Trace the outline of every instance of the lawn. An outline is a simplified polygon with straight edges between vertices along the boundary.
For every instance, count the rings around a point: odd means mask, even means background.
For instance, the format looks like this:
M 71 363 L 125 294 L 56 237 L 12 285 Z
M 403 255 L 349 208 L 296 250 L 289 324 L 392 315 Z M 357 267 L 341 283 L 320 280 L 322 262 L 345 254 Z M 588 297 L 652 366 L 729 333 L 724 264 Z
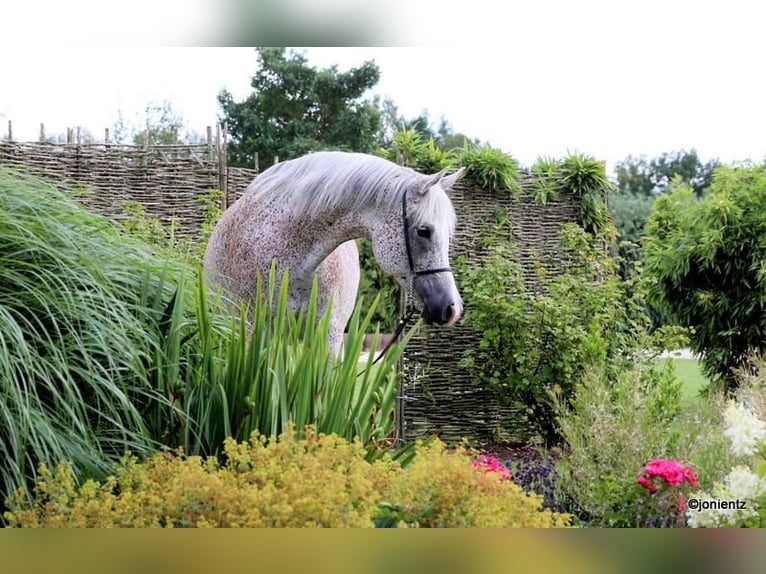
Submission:
M 699 391 L 707 385 L 708 381 L 702 371 L 698 360 L 694 359 L 674 358 L 670 358 L 674 365 L 677 377 L 683 381 L 682 394 L 682 400 L 686 403 L 693 401 L 699 397 Z

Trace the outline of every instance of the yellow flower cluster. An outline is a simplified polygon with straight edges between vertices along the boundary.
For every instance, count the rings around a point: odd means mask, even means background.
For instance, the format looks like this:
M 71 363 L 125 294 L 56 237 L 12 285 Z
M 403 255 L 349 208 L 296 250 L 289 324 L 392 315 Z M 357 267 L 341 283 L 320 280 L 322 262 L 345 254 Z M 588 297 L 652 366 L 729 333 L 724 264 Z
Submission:
M 413 462 L 404 468 L 387 456 L 368 463 L 363 445 L 331 435 L 321 435 L 308 428 L 300 440 L 291 431 L 272 441 L 254 435 L 249 443 L 225 442 L 225 462 L 177 453 L 159 453 L 142 462 L 132 457 L 125 458 L 114 476 L 101 483 L 89 480 L 78 486 L 68 465 L 62 463 L 53 472 L 41 466 L 32 501 L 25 492 L 18 492 L 8 500 L 7 525 L 17 527 L 373 527 L 383 514 L 397 526 L 551 527 L 568 526 L 572 517 L 542 509 L 541 497 L 523 492 L 521 488 L 495 473 L 487 473 L 472 466 L 470 453 L 464 449 L 447 449 L 438 440 L 417 447 Z

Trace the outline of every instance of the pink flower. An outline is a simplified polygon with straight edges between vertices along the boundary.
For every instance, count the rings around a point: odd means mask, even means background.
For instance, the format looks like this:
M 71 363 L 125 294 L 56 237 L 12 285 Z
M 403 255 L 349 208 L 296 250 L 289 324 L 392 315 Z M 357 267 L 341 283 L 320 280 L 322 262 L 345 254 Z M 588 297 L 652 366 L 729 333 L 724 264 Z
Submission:
M 492 472 L 496 472 L 500 474 L 503 479 L 510 480 L 511 476 L 509 469 L 500 463 L 498 459 L 494 457 L 485 455 L 480 455 L 480 460 L 473 460 L 472 465 L 477 468 L 484 468 L 486 473 Z
M 683 492 L 684 482 L 692 486 L 696 484 L 697 478 L 692 468 L 671 459 L 654 459 L 645 465 L 643 471 L 636 479 L 637 483 L 648 490 L 652 494 L 650 502 L 644 500 L 641 504 L 647 520 L 650 518 L 655 519 L 657 515 L 664 516 L 674 524 L 680 526 L 685 524 L 684 515 L 687 507 L 687 503 Z M 663 484 L 669 487 L 659 492 Z
M 639 475 L 636 482 L 651 492 L 655 492 L 657 490 L 657 486 L 652 483 L 648 478 L 642 475 Z
M 668 485 L 672 486 L 677 485 L 685 481 L 692 485 L 696 484 L 696 476 L 691 468 L 671 459 L 655 459 L 646 464 L 643 471 L 650 476 L 655 476 L 663 478 Z

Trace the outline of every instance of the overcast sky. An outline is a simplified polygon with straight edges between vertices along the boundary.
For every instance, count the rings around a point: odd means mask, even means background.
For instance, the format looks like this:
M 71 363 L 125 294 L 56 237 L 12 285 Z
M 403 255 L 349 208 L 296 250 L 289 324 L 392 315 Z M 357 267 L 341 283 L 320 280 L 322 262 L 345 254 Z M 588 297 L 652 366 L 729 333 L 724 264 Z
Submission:
M 762 161 L 766 156 L 766 87 L 764 61 L 766 42 L 761 9 L 738 0 L 701 7 L 695 3 L 646 0 L 642 2 L 601 3 L 601 20 L 578 22 L 564 2 L 559 18 L 528 8 L 520 17 L 505 11 L 501 26 L 489 16 L 486 37 L 475 30 L 463 36 L 452 33 L 440 47 L 314 48 L 306 50 L 310 64 L 320 67 L 336 64 L 343 70 L 373 59 L 381 69 L 381 79 L 374 93 L 392 98 L 404 115 L 412 118 L 426 109 L 435 123 L 443 114 L 456 131 L 486 141 L 528 164 L 541 155 L 558 157 L 577 150 L 607 161 L 609 168 L 628 155 L 655 156 L 668 151 L 695 148 L 703 159 Z M 201 132 L 216 121 L 219 111 L 216 96 L 224 86 L 238 99 L 247 96 L 257 57 L 251 48 L 132 47 L 64 45 L 34 47 L 33 43 L 0 60 L 0 134 L 7 132 L 7 121 L 12 119 L 15 140 L 35 140 L 42 121 L 50 135 L 80 125 L 101 138 L 105 127 L 113 126 L 120 110 L 128 120 L 137 116 L 149 102 L 169 101 L 190 129 Z M 421 18 L 431 38 L 435 29 Z

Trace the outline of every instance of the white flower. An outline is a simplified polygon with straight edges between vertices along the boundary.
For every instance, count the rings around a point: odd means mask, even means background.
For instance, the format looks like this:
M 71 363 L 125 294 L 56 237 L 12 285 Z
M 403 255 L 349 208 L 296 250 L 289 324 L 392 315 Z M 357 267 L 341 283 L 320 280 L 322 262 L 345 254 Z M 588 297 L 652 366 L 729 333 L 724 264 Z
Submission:
M 763 493 L 766 485 L 758 476 L 755 472 L 744 466 L 735 466 L 730 472 L 726 479 L 729 493 L 733 499 L 752 501 Z
M 744 405 L 730 400 L 724 412 L 724 417 L 727 427 L 724 433 L 731 440 L 733 453 L 739 455 L 751 455 L 755 453 L 758 447 L 760 442 L 766 439 L 766 423 L 760 420 L 748 409 Z
M 745 466 L 738 466 L 733 468 L 727 476 L 724 483 L 715 483 L 712 493 L 702 492 L 695 492 L 689 496 L 700 501 L 697 509 L 687 509 L 686 513 L 688 526 L 695 528 L 714 528 L 730 526 L 740 526 L 749 519 L 758 517 L 758 497 L 766 491 L 766 479 L 761 479 L 753 472 Z M 738 508 L 730 503 L 742 500 L 745 504 L 745 508 Z M 727 504 L 723 507 L 722 502 Z
M 735 500 L 726 486 L 717 483 L 712 495 L 704 492 L 694 493 L 691 497 L 700 501 L 697 509 L 687 509 L 686 515 L 687 519 L 687 525 L 692 528 L 713 528 L 741 526 L 743 522 L 758 515 L 750 503 L 743 509 L 739 509 L 728 504 L 724 507 L 723 503 L 729 503 Z
M 693 528 L 715 528 L 718 526 L 715 511 L 711 510 L 693 510 L 689 509 L 686 511 L 687 523 L 688 527 Z M 709 495 L 705 493 L 696 493 L 692 496 L 701 500 L 705 500 L 709 498 Z

